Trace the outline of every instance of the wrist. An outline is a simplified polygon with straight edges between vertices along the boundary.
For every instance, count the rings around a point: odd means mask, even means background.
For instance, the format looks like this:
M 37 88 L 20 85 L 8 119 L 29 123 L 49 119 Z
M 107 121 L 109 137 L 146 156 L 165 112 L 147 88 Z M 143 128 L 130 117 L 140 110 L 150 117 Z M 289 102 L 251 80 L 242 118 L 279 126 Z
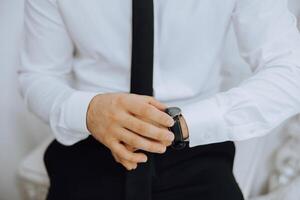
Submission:
M 172 147 L 178 150 L 185 148 L 186 144 L 187 144 L 186 141 L 188 141 L 189 134 L 188 131 L 187 123 L 186 123 L 184 118 L 179 107 L 170 107 L 165 110 L 165 112 L 168 114 L 173 118 L 175 122 L 173 126 L 168 129 L 173 132 L 175 136 L 175 137 L 172 143 Z
M 187 124 L 185 119 L 183 115 L 181 115 L 180 120 L 180 122 L 182 130 L 183 138 L 184 140 L 188 140 L 189 138 L 189 132 Z
M 86 126 L 88 131 L 91 136 L 94 128 L 93 121 L 96 114 L 95 113 L 95 107 L 97 107 L 97 104 L 99 100 L 99 96 L 103 94 L 98 94 L 94 96 L 90 101 L 87 109 L 86 116 Z

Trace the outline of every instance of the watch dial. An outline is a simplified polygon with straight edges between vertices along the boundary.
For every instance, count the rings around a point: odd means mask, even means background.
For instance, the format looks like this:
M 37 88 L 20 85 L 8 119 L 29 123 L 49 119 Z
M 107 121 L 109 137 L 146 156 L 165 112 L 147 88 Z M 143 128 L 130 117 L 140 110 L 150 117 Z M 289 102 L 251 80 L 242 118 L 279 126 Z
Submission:
M 177 116 L 181 114 L 181 109 L 177 107 L 170 107 L 166 109 L 166 111 L 169 115 L 173 117 Z

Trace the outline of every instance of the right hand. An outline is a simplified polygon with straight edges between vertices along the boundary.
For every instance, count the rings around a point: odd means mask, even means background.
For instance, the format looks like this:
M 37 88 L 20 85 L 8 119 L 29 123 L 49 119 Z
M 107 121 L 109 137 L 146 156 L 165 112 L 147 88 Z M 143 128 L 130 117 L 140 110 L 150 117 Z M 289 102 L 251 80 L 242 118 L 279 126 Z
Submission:
M 134 151 L 138 149 L 154 153 L 163 153 L 166 151 L 166 147 L 170 145 L 174 139 L 174 134 L 167 129 L 173 125 L 174 121 L 169 115 L 164 112 L 166 106 L 158 101 L 153 97 L 149 96 L 126 93 L 107 93 L 97 95 L 91 100 L 87 113 L 87 127 L 93 137 L 110 149 L 116 161 L 120 163 L 128 170 L 135 169 L 138 163 L 147 161 L 147 156 L 143 153 Z

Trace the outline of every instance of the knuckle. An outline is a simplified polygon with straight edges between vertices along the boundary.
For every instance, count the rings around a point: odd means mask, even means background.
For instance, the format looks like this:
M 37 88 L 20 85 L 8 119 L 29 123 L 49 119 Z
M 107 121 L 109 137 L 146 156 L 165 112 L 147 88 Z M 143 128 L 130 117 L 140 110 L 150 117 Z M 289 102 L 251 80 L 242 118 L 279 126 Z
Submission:
M 155 101 L 155 98 L 151 96 L 146 96 L 146 100 L 147 102 L 151 102 Z
M 109 118 L 111 122 L 115 122 L 118 121 L 119 117 L 119 113 L 115 112 L 114 112 L 110 113 L 110 114 Z
M 140 95 L 133 93 L 129 93 L 129 96 L 132 98 L 140 98 L 141 95 Z
M 117 95 L 115 99 L 115 104 L 117 105 L 121 105 L 121 106 L 125 104 L 125 97 L 126 99 L 125 95 Z
M 129 144 L 132 145 L 136 144 L 136 139 L 132 137 L 130 137 L 127 139 Z
M 130 146 L 135 146 L 135 148 L 138 144 L 138 142 L 136 138 L 132 137 L 127 140 L 130 142 L 128 142 Z
M 147 142 L 146 142 L 142 139 L 137 139 L 135 142 L 134 146 L 138 148 L 144 149 L 145 150 L 149 149 Z
M 114 98 L 111 99 L 111 102 L 112 106 L 118 106 L 120 103 L 121 96 L 119 95 L 115 95 Z

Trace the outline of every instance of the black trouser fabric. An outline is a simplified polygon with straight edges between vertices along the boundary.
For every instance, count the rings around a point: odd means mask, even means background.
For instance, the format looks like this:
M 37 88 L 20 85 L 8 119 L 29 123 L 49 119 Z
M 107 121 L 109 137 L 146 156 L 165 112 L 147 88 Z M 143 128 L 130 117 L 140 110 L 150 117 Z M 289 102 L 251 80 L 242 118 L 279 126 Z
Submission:
M 193 147 L 188 147 L 179 151 L 168 147 L 164 154 L 154 154 L 155 175 L 152 180 L 152 200 L 243 200 L 243 196 L 238 186 L 232 173 L 233 162 L 235 151 L 235 145 L 231 142 L 220 143 Z M 55 140 L 49 145 L 44 155 L 44 160 L 48 174 L 50 178 L 50 185 L 47 200 L 124 200 L 125 168 L 114 160 L 110 150 L 91 136 L 90 137 L 72 146 L 65 146 L 59 143 Z

